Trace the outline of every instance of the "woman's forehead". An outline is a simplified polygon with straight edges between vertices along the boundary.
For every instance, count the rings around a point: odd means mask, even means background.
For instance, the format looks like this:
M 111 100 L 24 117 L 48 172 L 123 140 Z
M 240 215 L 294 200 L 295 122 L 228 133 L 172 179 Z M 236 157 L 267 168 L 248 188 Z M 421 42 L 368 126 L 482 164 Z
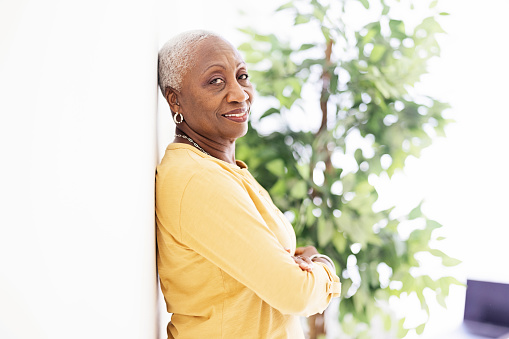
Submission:
M 198 71 L 202 72 L 214 65 L 221 65 L 226 66 L 231 64 L 235 67 L 244 62 L 238 51 L 228 42 L 218 37 L 211 37 L 201 42 L 197 47 L 196 53 L 195 68 Z

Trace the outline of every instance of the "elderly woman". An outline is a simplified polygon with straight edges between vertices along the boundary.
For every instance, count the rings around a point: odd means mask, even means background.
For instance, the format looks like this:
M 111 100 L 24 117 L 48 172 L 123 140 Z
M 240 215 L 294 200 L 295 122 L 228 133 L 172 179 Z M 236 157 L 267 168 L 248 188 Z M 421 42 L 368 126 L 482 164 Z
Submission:
M 158 268 L 162 290 L 165 297 L 168 312 L 173 313 L 168 329 L 168 338 L 224 338 L 228 339 L 249 338 L 284 338 L 295 339 L 304 338 L 298 315 L 308 316 L 323 311 L 333 297 L 339 296 L 340 284 L 330 259 L 319 254 L 314 247 L 296 248 L 295 234 L 291 225 L 273 203 L 269 195 L 254 179 L 243 162 L 235 159 L 235 140 L 246 133 L 254 91 L 249 79 L 246 65 L 236 49 L 219 35 L 203 31 L 191 31 L 179 35 L 165 44 L 159 54 L 159 86 L 172 112 L 176 126 L 175 139 L 167 148 L 156 175 L 156 197 Z

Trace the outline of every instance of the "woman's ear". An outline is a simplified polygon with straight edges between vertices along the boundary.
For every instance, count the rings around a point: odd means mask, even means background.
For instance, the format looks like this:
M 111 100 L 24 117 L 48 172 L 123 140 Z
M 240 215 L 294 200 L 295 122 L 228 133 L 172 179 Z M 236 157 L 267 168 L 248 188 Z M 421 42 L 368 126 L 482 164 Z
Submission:
M 167 87 L 165 91 L 165 95 L 166 101 L 167 101 L 172 112 L 177 113 L 175 112 L 179 112 L 179 107 L 178 94 L 176 90 L 170 87 Z

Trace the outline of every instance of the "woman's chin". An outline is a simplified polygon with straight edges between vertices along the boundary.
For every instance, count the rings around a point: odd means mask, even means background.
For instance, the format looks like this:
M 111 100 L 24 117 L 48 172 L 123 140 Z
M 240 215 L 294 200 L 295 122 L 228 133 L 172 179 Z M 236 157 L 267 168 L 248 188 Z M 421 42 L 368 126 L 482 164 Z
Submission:
M 248 125 L 247 121 L 243 123 L 242 126 L 243 128 L 241 134 L 237 137 L 239 138 L 247 134 L 248 130 Z
M 248 125 L 247 120 L 246 122 L 240 123 L 236 123 L 236 124 L 235 128 L 229 129 L 228 131 L 224 131 L 223 135 L 229 139 L 237 139 L 247 134 L 248 129 Z

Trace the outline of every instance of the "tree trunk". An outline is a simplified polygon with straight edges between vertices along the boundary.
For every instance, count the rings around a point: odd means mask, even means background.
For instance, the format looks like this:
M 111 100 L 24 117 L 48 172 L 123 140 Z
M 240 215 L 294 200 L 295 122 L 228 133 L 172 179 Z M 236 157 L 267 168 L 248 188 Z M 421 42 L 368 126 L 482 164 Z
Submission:
M 322 89 L 320 101 L 320 106 L 322 113 L 322 118 L 321 125 L 317 133 L 318 134 L 327 129 L 327 116 L 328 112 L 327 105 L 330 94 L 330 83 L 331 75 L 329 70 L 331 63 L 331 59 L 332 47 L 334 42 L 331 38 L 327 43 L 325 54 L 325 64 L 322 75 Z
M 309 334 L 309 339 L 317 339 L 320 335 L 324 335 L 326 334 L 325 327 L 325 320 L 323 312 L 322 314 L 316 314 L 309 317 L 308 316 Z

